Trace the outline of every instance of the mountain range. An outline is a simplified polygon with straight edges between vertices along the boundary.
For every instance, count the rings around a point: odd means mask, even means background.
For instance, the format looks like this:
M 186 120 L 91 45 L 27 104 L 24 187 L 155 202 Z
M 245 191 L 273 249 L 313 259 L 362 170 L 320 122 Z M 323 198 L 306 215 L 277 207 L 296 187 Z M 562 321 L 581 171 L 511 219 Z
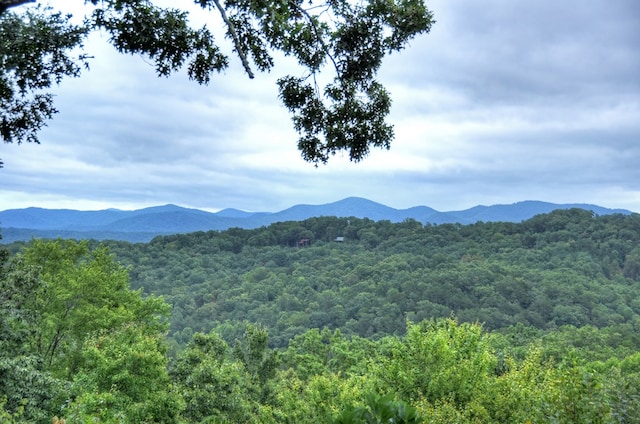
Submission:
M 158 235 L 214 230 L 224 230 L 234 227 L 250 229 L 285 221 L 301 221 L 312 217 L 329 216 L 365 218 L 398 222 L 408 219 L 414 219 L 424 224 L 438 224 L 453 223 L 470 224 L 480 221 L 520 222 L 536 215 L 559 209 L 579 208 L 592 211 L 598 215 L 618 213 L 629 214 L 633 212 L 622 209 L 611 209 L 591 204 L 559 204 L 537 201 L 524 201 L 508 205 L 476 206 L 466 210 L 442 212 L 426 206 L 417 206 L 406 209 L 396 209 L 364 198 L 351 197 L 336 202 L 319 205 L 297 205 L 278 212 L 248 212 L 230 208 L 215 213 L 172 205 L 159 206 L 130 211 L 111 209 L 96 211 L 84 211 L 61 209 L 25 208 L 0 211 L 0 226 L 1 242 L 6 243 L 34 238 L 67 238 L 104 240 L 108 239 L 135 242 L 146 242 Z

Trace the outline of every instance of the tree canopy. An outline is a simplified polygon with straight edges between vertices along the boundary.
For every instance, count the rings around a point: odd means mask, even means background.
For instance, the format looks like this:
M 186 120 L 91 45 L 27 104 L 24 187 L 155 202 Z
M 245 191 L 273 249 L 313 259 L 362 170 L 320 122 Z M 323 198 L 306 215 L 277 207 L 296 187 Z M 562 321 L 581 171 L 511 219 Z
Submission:
M 637 273 L 640 214 L 597 217 L 589 212 L 574 209 L 537 216 L 522 223 L 423 226 L 415 221 L 396 223 L 353 218 L 324 217 L 261 228 L 160 237 L 147 244 L 77 242 L 70 240 L 37 240 L 0 250 L 0 420 L 4 423 L 98 422 L 103 423 L 382 423 L 635 423 L 640 415 L 640 329 Z M 311 246 L 297 247 L 288 243 L 303 234 L 314 239 Z M 184 326 L 190 310 L 196 312 L 187 327 L 166 334 L 167 324 Z M 166 298 L 130 288 L 129 277 L 151 293 L 167 293 Z M 206 320 L 218 322 L 212 330 L 201 328 Z M 514 324 L 491 331 L 507 318 Z M 336 233 L 345 235 L 341 243 L 334 241 Z
M 640 286 L 640 214 L 595 216 L 590 211 L 570 209 L 537 216 L 521 223 L 493 223 L 425 225 L 413 220 L 396 223 L 355 218 L 318 217 L 296 222 L 275 223 L 267 227 L 160 236 L 148 243 L 104 242 L 124 265 L 130 267 L 131 286 L 164 297 L 173 307 L 169 337 L 183 345 L 196 332 L 218 331 L 228 343 L 241 336 L 248 321 L 266 326 L 273 347 L 284 347 L 291 338 L 312 328 L 338 329 L 347 335 L 374 338 L 404 333 L 406 318 L 418 322 L 426 318 L 456 316 L 464 322 L 481 322 L 490 330 L 504 329 L 519 323 L 542 331 L 569 326 L 610 328 L 612 334 L 636 334 L 631 322 L 640 322 L 640 303 L 636 292 Z M 309 240 L 309 244 L 301 247 L 299 240 Z
M 423 0 L 370 0 L 355 2 L 344 0 L 309 1 L 291 0 L 194 0 L 205 12 L 220 15 L 234 52 L 225 52 L 208 26 L 194 27 L 190 24 L 188 11 L 183 8 L 165 8 L 146 0 L 84 0 L 91 11 L 81 24 L 72 23 L 72 17 L 50 7 L 28 6 L 36 0 L 0 0 L 0 136 L 5 143 L 39 142 L 38 132 L 57 111 L 48 90 L 66 77 L 78 77 L 90 58 L 83 50 L 83 43 L 92 31 L 106 31 L 110 42 L 119 52 L 142 55 L 153 62 L 158 76 L 165 76 L 184 68 L 191 79 L 201 84 L 210 84 L 213 75 L 228 68 L 231 54 L 239 59 L 248 77 L 254 78 L 254 69 L 264 73 L 275 67 L 274 52 L 295 58 L 302 69 L 300 75 L 287 75 L 278 79 L 279 98 L 291 113 L 294 127 L 299 134 L 298 147 L 304 159 L 315 164 L 324 163 L 338 151 L 347 151 L 352 161 L 361 161 L 373 147 L 389 148 L 393 135 L 393 127 L 385 121 L 391 106 L 390 94 L 375 78 L 385 55 L 403 49 L 413 37 L 429 31 L 434 21 Z M 317 77 L 325 71 L 334 75 L 324 87 L 319 86 Z

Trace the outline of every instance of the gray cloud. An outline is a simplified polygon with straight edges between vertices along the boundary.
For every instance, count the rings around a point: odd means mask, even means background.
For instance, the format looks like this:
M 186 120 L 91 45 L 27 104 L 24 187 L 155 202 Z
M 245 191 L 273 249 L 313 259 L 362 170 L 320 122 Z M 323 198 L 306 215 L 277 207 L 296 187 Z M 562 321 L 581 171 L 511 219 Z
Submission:
M 352 164 L 340 154 L 327 166 L 316 168 L 300 159 L 288 114 L 278 103 L 275 81 L 279 73 L 292 71 L 288 64 L 248 81 L 238 64 L 203 88 L 180 75 L 167 79 L 156 79 L 151 65 L 136 57 L 121 57 L 95 40 L 90 41 L 96 56 L 91 71 L 78 80 L 66 81 L 57 93 L 60 113 L 43 133 L 41 146 L 3 146 L 4 169 L 0 171 L 0 209 L 27 206 L 92 208 L 109 207 L 129 208 L 168 203 L 211 209 L 234 207 L 253 211 L 282 209 L 297 203 L 325 203 L 349 196 L 363 196 L 398 208 L 424 204 L 441 210 L 460 209 L 478 204 L 509 203 L 530 198 L 558 202 L 585 202 L 640 211 L 640 35 L 640 5 L 634 0 L 577 2 L 489 0 L 484 2 L 435 0 L 428 3 L 438 19 L 430 35 L 414 40 L 406 51 L 389 57 L 379 77 L 390 88 L 394 101 L 392 117 L 397 136 L 390 151 L 375 151 L 361 164 Z
M 612 2 L 599 0 L 590 2 L 568 1 L 559 2 L 543 1 L 513 2 L 506 0 L 495 0 L 482 2 L 431 2 L 438 20 L 432 34 L 417 41 L 411 50 L 400 59 L 408 65 L 402 69 L 414 81 L 449 86 L 452 90 L 465 92 L 474 103 L 485 104 L 494 103 L 575 101 L 575 97 L 618 95 L 639 88 L 640 57 L 638 53 L 640 5 L 632 0 Z

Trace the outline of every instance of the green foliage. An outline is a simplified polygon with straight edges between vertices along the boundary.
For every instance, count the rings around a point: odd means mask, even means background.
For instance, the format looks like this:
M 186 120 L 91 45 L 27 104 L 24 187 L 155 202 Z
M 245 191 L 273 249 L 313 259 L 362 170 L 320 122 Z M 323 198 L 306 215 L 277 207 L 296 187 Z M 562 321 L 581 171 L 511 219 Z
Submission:
M 152 416 L 178 416 L 180 398 L 157 389 L 168 385 L 163 331 L 167 328 L 162 319 L 169 309 L 161 298 L 151 297 L 143 299 L 140 291 L 129 289 L 127 271 L 115 261 L 105 248 L 89 250 L 88 243 L 53 241 L 35 241 L 22 253 L 0 267 L 0 325 L 3 331 L 0 340 L 0 396 L 5 399 L 4 410 L 13 415 L 18 414 L 28 422 L 47 422 L 55 415 L 64 415 L 63 404 L 73 408 L 76 417 L 114 417 L 114 410 L 126 411 L 129 422 L 141 422 Z
M 487 338 L 479 325 L 463 323 L 459 325 L 454 319 L 424 321 L 418 324 L 408 324 L 407 334 L 403 340 L 390 339 L 388 345 L 384 345 L 380 361 L 371 372 L 376 373 L 382 389 L 393 390 L 403 398 L 413 401 L 424 399 L 432 403 L 439 399 L 449 399 L 458 404 L 464 404 L 472 400 L 475 394 L 484 391 L 482 386 L 487 380 L 487 376 L 495 367 L 495 358 L 492 354 Z
M 154 422 L 176 422 L 183 405 L 180 395 L 173 388 L 167 372 L 168 359 L 162 336 L 154 329 L 134 324 L 128 324 L 119 328 L 100 332 L 84 341 L 81 355 L 73 379 L 70 402 L 65 415 L 72 422 L 82 422 L 98 419 L 102 422 L 120 422 L 131 423 Z
M 365 371 L 363 366 L 374 353 L 376 346 L 375 342 L 355 336 L 348 338 L 343 335 L 339 330 L 331 331 L 325 328 L 321 331 L 317 329 L 312 329 L 290 340 L 286 349 L 281 355 L 283 367 L 294 369 L 297 376 L 303 380 L 307 380 L 316 375 L 321 375 L 329 373 L 340 374 L 359 374 Z
M 609 414 L 608 406 L 603 398 L 602 384 L 600 377 L 588 371 L 574 363 L 569 362 L 560 367 L 558 374 L 554 380 L 550 381 L 548 386 L 544 393 L 544 407 L 541 415 L 546 418 L 559 423 L 594 422 L 605 422 L 605 417 Z
M 264 402 L 271 397 L 271 388 L 268 382 L 275 376 L 276 370 L 279 360 L 275 352 L 269 350 L 268 345 L 268 333 L 266 329 L 253 325 L 248 325 L 242 340 L 236 342 L 233 351 L 233 357 L 242 364 L 251 377 L 253 381 L 260 390 L 260 401 Z
M 176 9 L 163 9 L 147 2 L 123 1 L 92 1 L 89 2 L 97 6 L 92 15 L 92 26 L 106 30 L 111 36 L 111 42 L 119 52 L 147 55 L 155 61 L 155 68 L 158 76 L 167 76 L 183 67 L 187 63 L 188 76 L 202 84 L 208 83 L 212 73 L 221 71 L 228 66 L 228 59 L 214 42 L 213 34 L 206 28 L 194 29 L 189 26 L 187 12 Z
M 3 248 L 0 252 L 0 400 L 2 404 L 0 416 L 9 422 L 34 421 L 43 420 L 56 411 L 65 389 L 65 383 L 55 378 L 45 367 L 41 357 L 31 350 L 26 343 L 36 331 L 39 315 L 33 296 L 40 286 L 37 274 L 20 259 L 10 260 Z
M 640 247 L 636 247 L 628 253 L 625 257 L 623 268 L 623 275 L 628 278 L 637 280 L 640 276 Z
M 171 375 L 185 400 L 186 405 L 184 415 L 190 422 L 202 422 L 209 420 L 216 422 L 258 422 L 257 412 L 262 392 L 268 383 L 267 379 L 273 376 L 275 369 L 270 364 L 269 356 L 266 350 L 266 341 L 261 338 L 267 334 L 256 327 L 249 327 L 245 338 L 249 346 L 247 352 L 241 352 L 239 347 L 234 356 L 240 356 L 239 360 L 233 360 L 228 345 L 215 333 L 206 334 L 196 333 L 187 347 L 179 356 L 171 368 Z
M 366 405 L 347 409 L 333 422 L 336 424 L 380 424 L 384 423 L 411 424 L 422 422 L 416 409 L 402 401 L 395 400 L 393 395 L 380 396 L 373 394 L 369 394 L 366 399 Z
M 48 421 L 53 414 L 60 413 L 60 406 L 63 402 L 68 385 L 63 381 L 56 378 L 51 375 L 38 357 L 34 355 L 27 355 L 9 356 L 4 351 L 0 355 L 0 399 L 3 404 L 0 410 L 0 418 L 3 411 L 18 422 L 37 422 Z
M 53 95 L 42 92 L 53 84 L 58 83 L 65 77 L 75 77 L 79 75 L 82 66 L 86 64 L 86 56 L 72 57 L 72 51 L 77 47 L 81 47 L 89 28 L 70 24 L 70 17 L 54 11 L 50 8 L 28 8 L 20 15 L 4 11 L 6 7 L 0 7 L 0 138 L 5 142 L 38 142 L 37 133 L 57 111 L 53 104 Z M 1 1 L 0 6 L 4 6 L 5 1 Z
M 409 40 L 420 33 L 429 31 L 434 19 L 422 1 L 375 1 L 356 3 L 341 0 L 329 2 L 333 13 L 332 19 L 327 23 L 320 20 L 320 16 L 312 17 L 298 5 L 297 8 L 307 20 L 293 32 L 314 40 L 314 49 L 292 48 L 286 52 L 297 56 L 300 63 L 308 66 L 313 76 L 326 59 L 330 60 L 336 74 L 334 81 L 326 86 L 323 93 L 319 92 L 314 80 L 290 76 L 279 79 L 280 96 L 287 108 L 294 113 L 294 126 L 301 135 L 298 146 L 306 160 L 316 163 L 326 163 L 329 157 L 339 151 L 347 150 L 351 160 L 358 161 L 364 158 L 369 151 L 370 146 L 388 148 L 393 137 L 393 128 L 384 122 L 384 118 L 390 111 L 391 100 L 386 90 L 374 78 L 386 53 L 401 50 Z M 294 42 L 285 41 L 285 46 L 292 46 L 301 38 L 297 36 Z
M 15 259 L 10 262 L 6 256 L 0 259 L 0 350 L 6 354 L 17 355 L 28 353 L 24 341 L 30 339 L 34 333 L 39 315 L 33 295 L 40 287 L 40 282 L 34 269 L 25 265 L 23 260 Z
M 62 373 L 72 373 L 75 360 L 87 335 L 103 330 L 118 328 L 126 323 L 138 323 L 150 326 L 158 331 L 164 329 L 164 325 L 160 319 L 169 309 L 162 299 L 154 297 L 142 298 L 141 291 L 130 290 L 127 270 L 116 262 L 104 247 L 90 251 L 87 242 L 79 243 L 71 241 L 45 241 L 37 240 L 23 254 L 25 265 L 36 270 L 41 282 L 37 290 L 30 293 L 39 314 L 38 322 L 32 339 L 28 341 L 35 352 L 45 360 L 48 365 Z

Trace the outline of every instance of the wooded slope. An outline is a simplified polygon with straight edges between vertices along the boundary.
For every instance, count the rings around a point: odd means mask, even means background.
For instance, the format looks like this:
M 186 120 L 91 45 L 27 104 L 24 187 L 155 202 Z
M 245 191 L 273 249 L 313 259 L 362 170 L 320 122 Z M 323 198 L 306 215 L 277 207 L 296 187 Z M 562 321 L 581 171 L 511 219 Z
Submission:
M 312 328 L 329 328 L 364 337 L 377 337 L 405 332 L 406 320 L 419 321 L 426 318 L 455 316 L 462 321 L 484 323 L 485 329 L 499 329 L 520 323 L 540 329 L 556 328 L 564 325 L 605 327 L 638 324 L 640 318 L 640 214 L 597 216 L 584 210 L 570 209 L 537 216 L 522 223 L 479 223 L 472 225 L 449 224 L 426 227 L 413 220 L 396 223 L 353 218 L 314 218 L 299 222 L 285 222 L 253 230 L 232 229 L 221 232 L 206 232 L 160 237 L 147 244 L 109 243 L 111 250 L 121 262 L 130 266 L 132 286 L 163 297 L 173 306 L 171 330 L 177 343 L 187 342 L 194 331 L 207 331 L 215 327 L 228 341 L 241 335 L 247 322 L 258 323 L 268 328 L 273 346 L 283 346 L 294 336 Z

